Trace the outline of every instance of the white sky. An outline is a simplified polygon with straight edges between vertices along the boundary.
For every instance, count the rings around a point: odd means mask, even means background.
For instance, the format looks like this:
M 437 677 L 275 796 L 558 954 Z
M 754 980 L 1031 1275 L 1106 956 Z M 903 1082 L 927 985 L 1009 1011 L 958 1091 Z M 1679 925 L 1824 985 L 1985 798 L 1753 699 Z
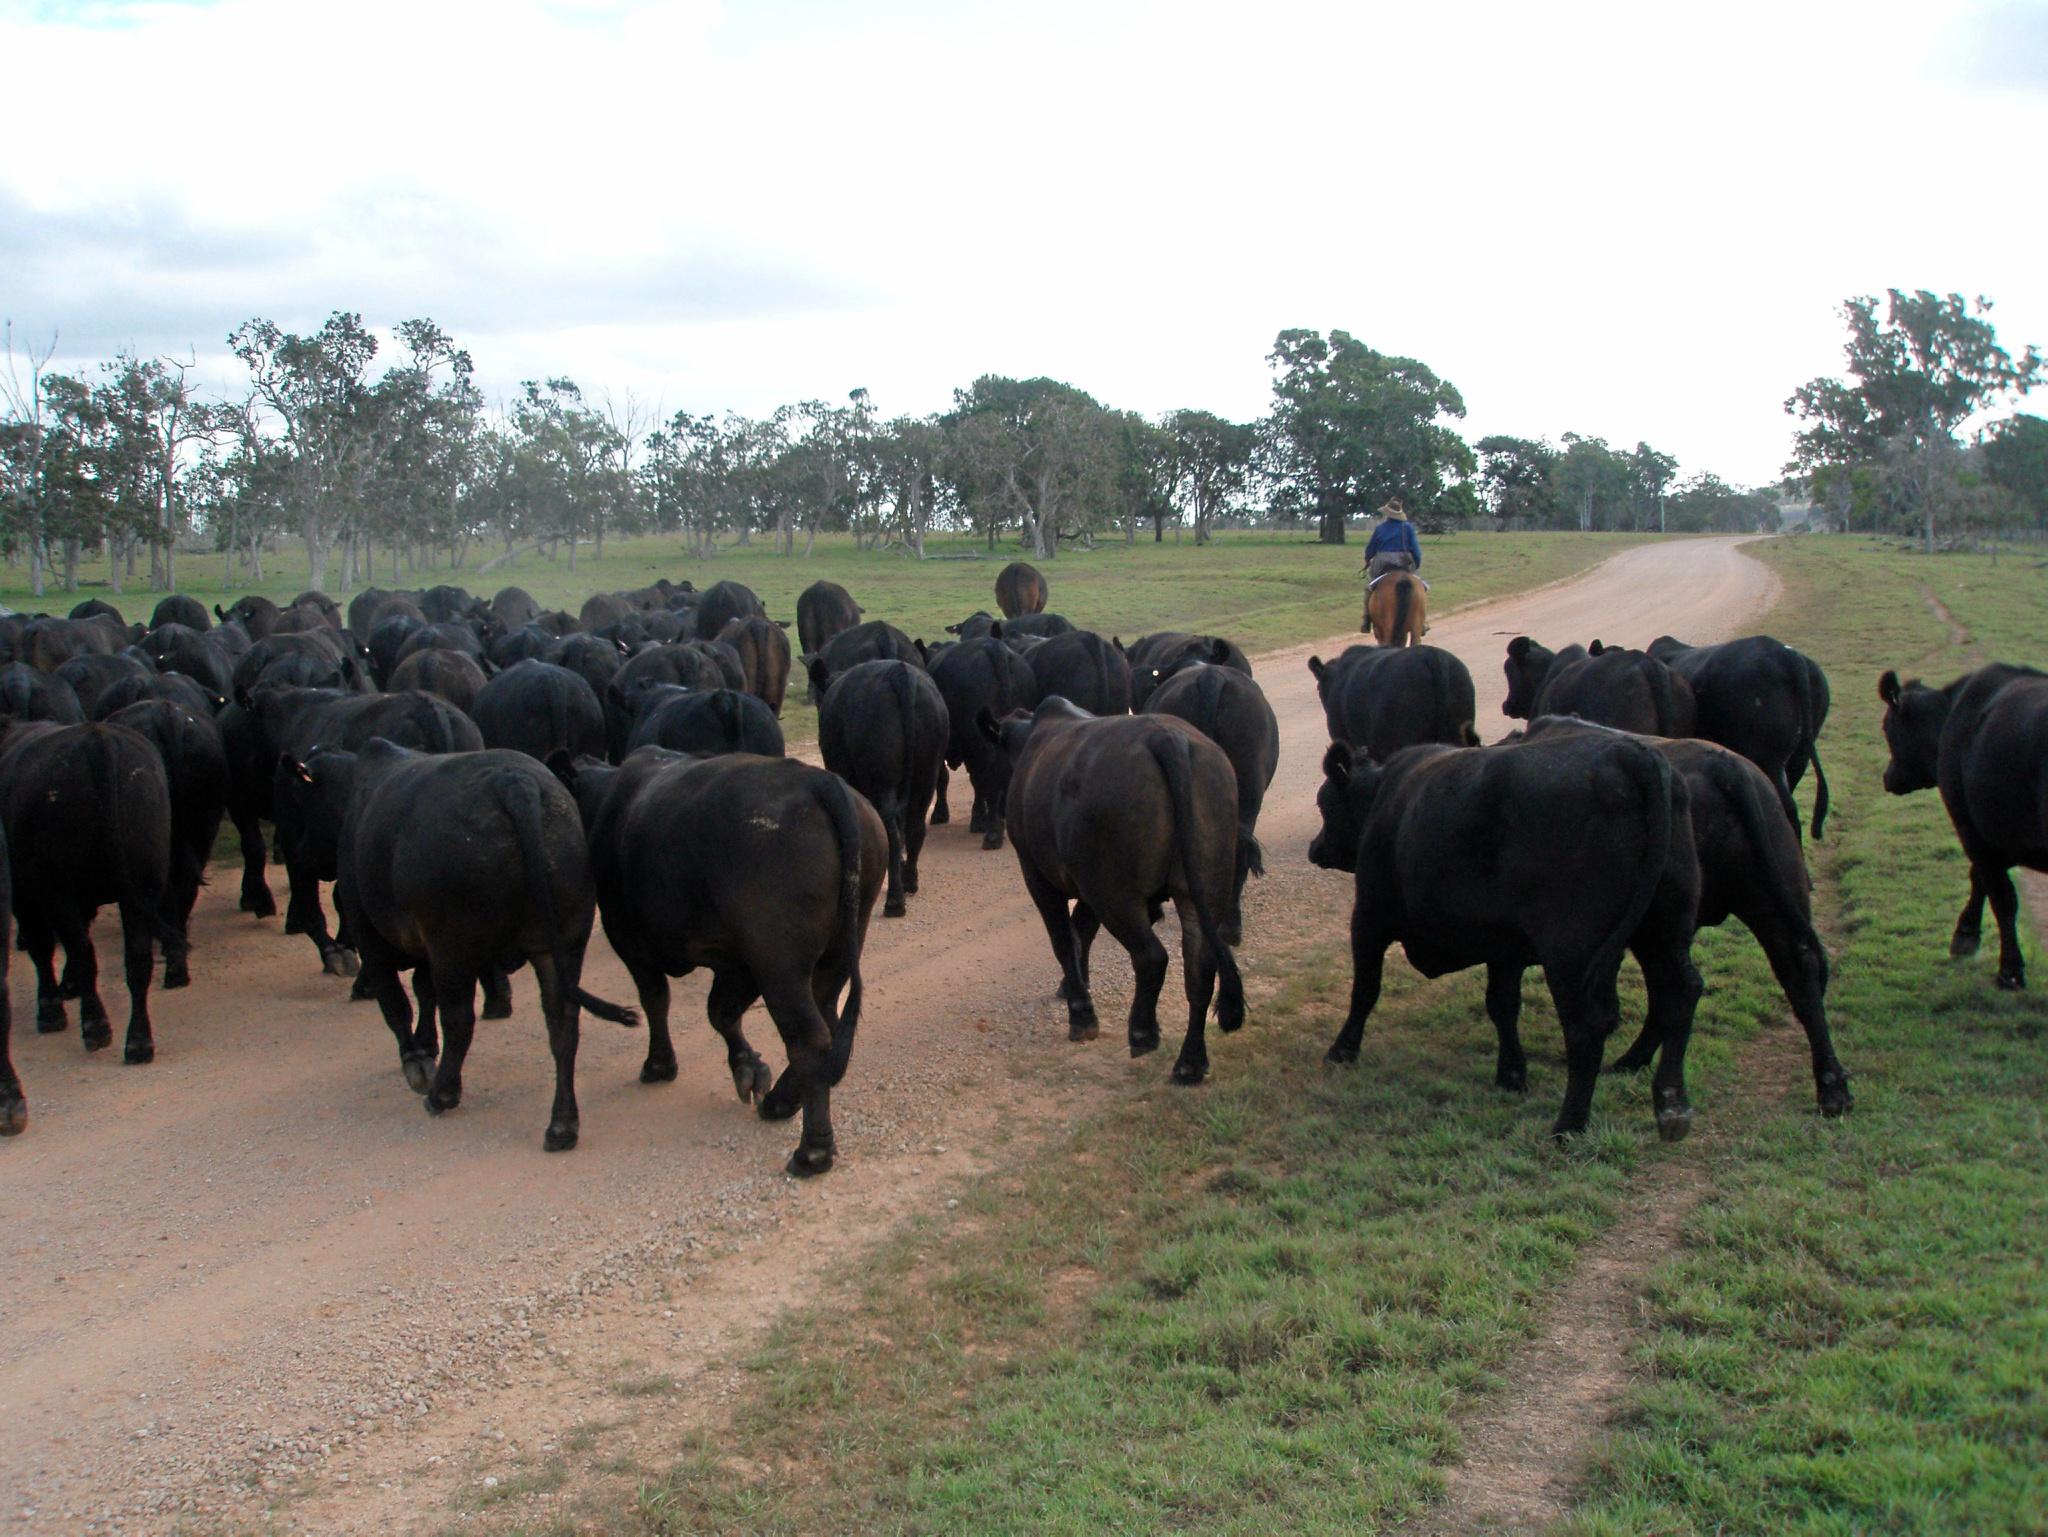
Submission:
M 2048 214 L 2037 172 L 2048 137 L 2048 5 L 1935 0 L 1696 5 L 1203 3 L 741 0 L 220 0 L 213 4 L 1 3 L 0 310 L 29 338 L 61 333 L 60 358 L 196 348 L 213 378 L 234 379 L 221 339 L 251 314 L 300 330 L 345 307 L 381 327 L 426 314 L 454 331 L 494 393 L 546 374 L 692 411 L 745 410 L 868 387 L 885 413 L 934 411 L 978 373 L 1049 374 L 1146 413 L 1195 404 L 1248 420 L 1267 407 L 1271 339 L 1287 326 L 1346 329 L 1377 348 L 1422 358 L 1466 395 L 1466 435 L 1584 433 L 1652 445 L 1739 482 L 1774 479 L 1790 445 L 1782 401 L 1799 382 L 1840 368 L 1840 300 L 1893 286 L 1991 295 L 2004 343 L 2048 342 Z

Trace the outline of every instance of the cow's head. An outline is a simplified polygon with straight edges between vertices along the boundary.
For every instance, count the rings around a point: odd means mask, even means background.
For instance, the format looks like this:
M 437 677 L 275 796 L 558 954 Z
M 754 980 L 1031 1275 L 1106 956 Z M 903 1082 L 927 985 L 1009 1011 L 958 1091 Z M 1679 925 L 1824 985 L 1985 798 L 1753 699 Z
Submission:
M 956 635 L 963 641 L 977 639 L 990 633 L 991 629 L 1001 622 L 985 611 L 978 611 L 957 624 L 945 626 L 947 633 Z
M 1538 695 L 1556 655 L 1527 636 L 1516 636 L 1508 645 L 1504 668 L 1508 690 L 1502 705 L 1503 714 L 1512 718 L 1528 719 L 1532 715 Z
M 1308 853 L 1311 862 L 1321 868 L 1348 871 L 1356 870 L 1359 847 L 1383 771 L 1369 758 L 1342 741 L 1331 744 L 1323 760 L 1324 780 L 1317 793 L 1317 806 L 1322 819 L 1321 829 L 1312 841 Z
M 1879 697 L 1887 707 L 1882 726 L 1891 755 L 1883 776 L 1884 789 L 1893 794 L 1906 794 L 1936 785 L 1940 738 L 1948 715 L 1951 699 L 1947 692 L 1928 688 L 1915 679 L 1902 685 L 1895 671 L 1886 670 L 1879 681 Z
M 287 753 L 280 754 L 273 785 L 276 819 L 294 857 L 305 862 L 324 875 L 337 869 L 339 844 L 348 815 L 354 787 L 357 754 L 315 746 L 302 761 Z

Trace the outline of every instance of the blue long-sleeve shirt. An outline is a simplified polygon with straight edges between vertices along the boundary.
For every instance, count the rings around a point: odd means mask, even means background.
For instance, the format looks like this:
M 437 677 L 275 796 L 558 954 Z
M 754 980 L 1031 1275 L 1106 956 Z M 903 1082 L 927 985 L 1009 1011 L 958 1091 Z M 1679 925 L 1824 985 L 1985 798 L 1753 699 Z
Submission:
M 1367 562 L 1381 553 L 1406 553 L 1413 559 L 1419 571 L 1422 558 L 1418 540 L 1411 521 L 1388 518 L 1381 521 L 1370 537 L 1366 551 Z

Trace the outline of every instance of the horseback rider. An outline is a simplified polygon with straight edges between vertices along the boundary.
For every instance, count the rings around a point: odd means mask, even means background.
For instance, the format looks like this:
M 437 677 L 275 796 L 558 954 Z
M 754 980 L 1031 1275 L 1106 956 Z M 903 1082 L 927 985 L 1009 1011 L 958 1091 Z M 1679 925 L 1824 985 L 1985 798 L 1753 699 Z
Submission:
M 1371 535 L 1366 549 L 1368 585 L 1389 571 L 1419 571 L 1421 556 L 1418 539 L 1398 495 L 1389 499 L 1379 510 L 1382 520 Z

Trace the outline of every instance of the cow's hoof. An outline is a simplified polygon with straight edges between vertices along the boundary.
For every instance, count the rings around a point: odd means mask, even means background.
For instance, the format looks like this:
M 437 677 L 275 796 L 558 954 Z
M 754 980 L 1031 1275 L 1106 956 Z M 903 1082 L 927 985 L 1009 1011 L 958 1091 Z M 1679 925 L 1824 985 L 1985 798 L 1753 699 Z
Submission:
M 350 1002 L 374 1001 L 377 995 L 375 987 L 364 974 L 359 972 L 349 991 Z
M 28 1107 L 24 1097 L 14 1095 L 0 1100 L 0 1136 L 16 1136 L 25 1129 L 28 1118 Z
M 1325 1053 L 1324 1061 L 1327 1065 L 1345 1067 L 1354 1065 L 1358 1059 L 1358 1048 L 1333 1044 Z
M 1156 1051 L 1160 1044 L 1160 1034 L 1155 1030 L 1149 1033 L 1132 1033 L 1129 1037 L 1129 1051 L 1132 1058 L 1138 1058 Z
M 768 1121 L 780 1121 L 788 1119 L 795 1115 L 800 1107 L 799 1099 L 794 1089 L 772 1088 L 759 1099 L 758 1113 L 761 1118 Z
M 68 1021 L 61 1006 L 53 1006 L 47 1009 L 39 1007 L 36 1022 L 36 1032 L 43 1035 L 62 1033 L 68 1028 Z
M 360 968 L 353 953 L 341 947 L 337 946 L 322 952 L 322 964 L 324 974 L 337 977 L 355 977 Z
M 984 850 L 990 851 L 1002 849 L 1004 842 L 1004 834 L 999 830 L 987 834 L 983 840 L 982 846 Z
M 1980 947 L 1981 939 L 1981 931 L 1959 929 L 1953 934 L 1949 950 L 1950 957 L 1958 959 L 1974 956 Z
M 409 1055 L 402 1059 L 402 1070 L 409 1088 L 415 1093 L 423 1096 L 427 1094 L 431 1085 L 431 1074 L 435 1059 L 424 1055 Z
M 578 1122 L 551 1123 L 543 1138 L 544 1150 L 551 1152 L 568 1151 L 577 1145 L 579 1133 Z
M 486 1020 L 500 1020 L 512 1018 L 513 1012 L 513 1004 L 509 994 L 499 997 L 486 997 L 481 1017 Z
M 1172 1083 L 1183 1086 L 1191 1086 L 1199 1084 L 1205 1080 L 1208 1070 L 1207 1061 L 1191 1061 L 1187 1059 L 1176 1060 L 1171 1075 Z
M 898 898 L 897 900 L 885 900 L 882 915 L 886 918 L 899 918 L 907 916 L 907 904 Z
M 1658 1135 L 1665 1142 L 1683 1141 L 1690 1131 L 1694 1112 L 1689 1105 L 1666 1105 L 1658 1108 L 1655 1116 Z
M 1523 1094 L 1527 1092 L 1528 1082 L 1526 1068 L 1497 1070 L 1495 1082 L 1496 1087 L 1505 1092 Z
M 987 815 L 985 811 L 977 810 L 970 815 L 968 826 L 969 834 L 983 833 L 987 832 Z
M 950 821 L 950 809 L 944 805 L 935 805 L 928 819 L 928 825 L 933 826 L 947 825 Z
M 143 1065 L 153 1062 L 155 1055 L 154 1043 L 150 1041 L 130 1041 L 124 1045 L 124 1062 L 131 1065 Z
M 801 1178 L 813 1177 L 829 1171 L 834 1163 L 834 1149 L 829 1146 L 817 1150 L 801 1144 L 790 1156 L 785 1169 L 790 1175 Z
M 1625 1052 L 1610 1065 L 1609 1071 L 1629 1073 L 1637 1072 L 1648 1066 L 1655 1055 L 1655 1047 L 1639 1044 Z
M 644 1084 L 674 1082 L 678 1075 L 678 1062 L 673 1058 L 663 1061 L 650 1057 L 644 1060 L 640 1075 L 640 1081 Z
M 445 1093 L 437 1087 L 430 1087 L 423 1101 L 428 1114 L 437 1116 L 458 1106 L 460 1101 L 460 1090 Z
M 1078 1010 L 1070 1009 L 1069 1039 L 1073 1042 L 1084 1042 L 1098 1039 L 1100 1034 L 1099 1022 L 1091 1007 Z
M 763 1060 L 756 1056 L 748 1063 L 743 1063 L 733 1069 L 733 1073 L 737 1092 L 742 1103 L 756 1103 L 765 1099 L 773 1085 L 773 1075 Z
M 2016 992 L 2025 990 L 2026 984 L 2023 973 L 2001 971 L 1996 978 L 1996 985 L 2000 990 Z
M 165 990 L 175 990 L 188 987 L 191 981 L 189 967 L 183 962 L 166 964 L 163 985 Z
M 302 920 L 288 912 L 284 921 L 283 930 L 286 935 L 294 935 L 306 932 L 305 926 Z
M 913 895 L 919 892 L 919 881 L 917 872 L 914 868 L 906 867 L 903 876 L 903 884 L 906 894 Z
M 100 1050 L 110 1046 L 112 1038 L 112 1028 L 110 1022 L 104 1019 L 82 1021 L 81 1036 L 84 1047 L 88 1052 Z

